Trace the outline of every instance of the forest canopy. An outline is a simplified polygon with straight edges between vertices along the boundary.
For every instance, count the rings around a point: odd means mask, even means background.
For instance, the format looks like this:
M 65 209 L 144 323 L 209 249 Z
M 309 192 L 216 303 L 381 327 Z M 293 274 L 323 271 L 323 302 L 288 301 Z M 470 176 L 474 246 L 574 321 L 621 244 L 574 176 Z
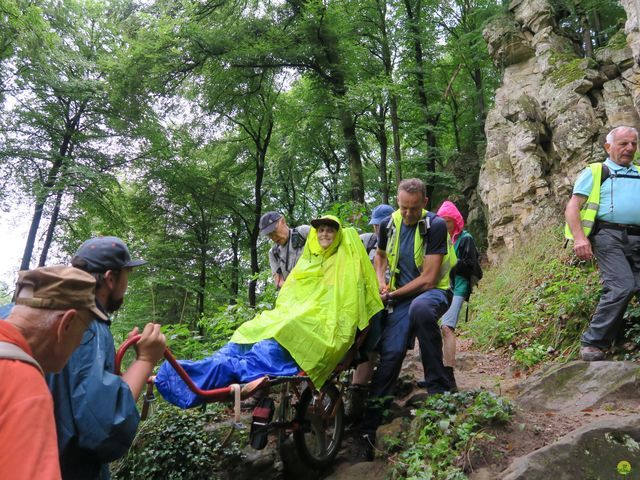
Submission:
M 263 298 L 271 298 L 267 258 L 268 241 L 259 237 L 259 216 L 272 209 L 283 213 L 291 226 L 307 223 L 319 213 L 331 212 L 365 231 L 372 206 L 393 202 L 398 180 L 416 176 L 426 181 L 432 209 L 447 197 L 457 202 L 465 213 L 475 200 L 474 194 L 484 150 L 484 121 L 501 76 L 501 67 L 492 63 L 481 31 L 490 19 L 507 14 L 507 6 L 496 0 L 298 0 L 258 1 L 0 0 L 0 207 L 8 212 L 17 201 L 28 202 L 33 211 L 20 269 L 66 260 L 84 239 L 100 234 L 121 236 L 134 254 L 150 262 L 133 280 L 127 310 L 132 322 L 143 319 L 197 326 L 199 319 L 233 303 L 255 306 Z M 562 0 L 557 5 L 567 10 L 567 27 L 582 33 L 575 47 L 588 57 L 619 19 L 617 3 Z

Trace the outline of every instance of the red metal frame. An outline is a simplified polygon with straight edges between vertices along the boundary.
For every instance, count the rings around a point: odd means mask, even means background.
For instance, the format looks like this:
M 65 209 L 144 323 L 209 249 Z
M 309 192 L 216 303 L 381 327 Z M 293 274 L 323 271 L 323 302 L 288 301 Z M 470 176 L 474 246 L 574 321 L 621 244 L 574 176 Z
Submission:
M 164 353 L 164 357 L 173 367 L 181 378 L 192 392 L 197 395 L 210 402 L 229 400 L 233 395 L 232 387 L 230 386 L 209 390 L 200 389 L 192 380 L 167 347 Z M 354 345 L 350 348 L 345 357 L 336 367 L 334 374 L 335 375 L 344 370 L 348 369 L 358 349 L 363 343 L 368 333 L 369 326 L 357 335 Z M 136 335 L 126 340 L 118 349 L 116 353 L 115 364 L 115 368 L 116 374 L 121 375 L 121 364 L 126 351 L 140 340 L 141 335 Z M 302 370 L 298 375 L 291 377 L 271 378 L 266 382 L 265 386 L 269 386 L 289 381 L 299 381 L 308 379 L 306 375 Z M 150 378 L 147 383 L 153 383 Z
M 173 367 L 181 378 L 193 393 L 210 401 L 215 401 L 228 400 L 232 393 L 232 386 L 209 390 L 203 390 L 194 384 L 192 380 L 167 347 L 164 353 L 164 357 Z M 116 374 L 121 375 L 121 366 L 122 360 L 128 348 L 137 343 L 142 335 L 137 335 L 128 339 L 121 345 L 116 353 L 115 366 Z

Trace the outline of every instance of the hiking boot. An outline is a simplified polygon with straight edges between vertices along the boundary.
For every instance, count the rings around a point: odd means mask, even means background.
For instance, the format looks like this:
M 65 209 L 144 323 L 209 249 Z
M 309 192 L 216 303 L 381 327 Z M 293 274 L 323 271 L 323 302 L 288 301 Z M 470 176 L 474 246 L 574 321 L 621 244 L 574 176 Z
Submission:
M 449 392 L 453 393 L 458 392 L 458 388 L 456 382 L 454 374 L 454 370 L 453 367 L 444 367 L 445 373 L 445 375 L 448 381 L 449 385 Z
M 591 362 L 594 361 L 599 361 L 604 360 L 605 356 L 604 351 L 597 347 L 586 345 L 588 346 L 582 346 L 580 350 L 580 355 L 583 361 Z
M 374 460 L 375 454 L 375 434 L 370 433 L 366 434 L 359 434 L 356 439 L 355 446 L 355 462 L 370 462 Z

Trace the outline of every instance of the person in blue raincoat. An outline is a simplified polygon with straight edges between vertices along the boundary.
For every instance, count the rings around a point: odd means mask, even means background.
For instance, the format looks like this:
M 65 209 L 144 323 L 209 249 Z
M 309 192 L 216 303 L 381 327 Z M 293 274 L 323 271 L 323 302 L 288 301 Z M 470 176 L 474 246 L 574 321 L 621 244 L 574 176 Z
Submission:
M 125 455 L 133 442 L 140 418 L 136 406 L 136 402 L 154 366 L 164 353 L 166 342 L 159 325 L 150 323 L 145 326 L 141 339 L 136 346 L 137 357 L 122 377 L 115 374 L 115 345 L 110 329 L 110 321 L 94 318 L 85 333 L 81 345 L 76 349 L 67 365 L 60 373 L 47 375 L 47 382 L 53 397 L 60 456 L 60 464 L 63 480 L 110 479 L 108 463 Z M 132 260 L 125 244 L 117 237 L 98 237 L 85 241 L 72 260 L 73 266 L 92 274 L 96 279 L 96 306 L 108 316 L 121 306 L 128 283 L 128 275 L 133 267 L 147 263 L 142 260 Z M 129 335 L 136 335 L 138 331 L 137 326 Z

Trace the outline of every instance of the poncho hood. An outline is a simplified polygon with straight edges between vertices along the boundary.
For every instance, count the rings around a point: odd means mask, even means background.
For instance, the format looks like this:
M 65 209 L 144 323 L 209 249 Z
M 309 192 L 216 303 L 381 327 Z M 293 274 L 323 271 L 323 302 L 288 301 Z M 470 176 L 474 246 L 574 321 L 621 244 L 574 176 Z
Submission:
M 451 236 L 451 240 L 455 243 L 459 235 L 464 228 L 464 222 L 463 218 L 461 214 L 453 202 L 446 200 L 437 211 L 437 215 L 443 218 L 449 218 L 453 220 L 454 224 L 454 230 Z
M 321 387 L 354 341 L 356 330 L 365 328 L 372 316 L 383 308 L 378 291 L 376 276 L 366 251 L 355 228 L 341 226 L 332 244 L 324 250 L 319 246 L 316 228 L 311 228 L 301 257 L 282 287 L 273 310 L 263 312 L 252 320 L 240 326 L 230 341 L 242 344 L 254 343 L 272 337 L 289 352 L 296 362 L 309 376 L 316 387 Z M 329 216 L 341 225 L 337 217 Z

